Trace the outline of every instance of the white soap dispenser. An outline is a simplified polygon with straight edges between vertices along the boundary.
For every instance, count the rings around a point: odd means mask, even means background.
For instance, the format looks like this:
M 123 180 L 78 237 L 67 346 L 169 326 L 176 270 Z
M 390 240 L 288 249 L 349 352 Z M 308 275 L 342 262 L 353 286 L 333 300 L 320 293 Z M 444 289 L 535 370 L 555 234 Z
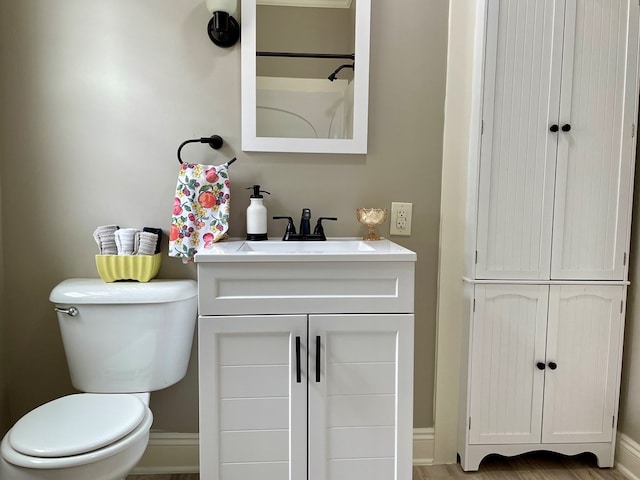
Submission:
M 252 241 L 261 240 L 267 240 L 267 210 L 263 203 L 263 197 L 261 193 L 271 194 L 269 192 L 261 190 L 259 185 L 254 185 L 251 187 L 247 187 L 247 189 L 253 189 L 253 193 L 250 198 L 250 204 L 246 211 L 246 217 L 247 239 Z

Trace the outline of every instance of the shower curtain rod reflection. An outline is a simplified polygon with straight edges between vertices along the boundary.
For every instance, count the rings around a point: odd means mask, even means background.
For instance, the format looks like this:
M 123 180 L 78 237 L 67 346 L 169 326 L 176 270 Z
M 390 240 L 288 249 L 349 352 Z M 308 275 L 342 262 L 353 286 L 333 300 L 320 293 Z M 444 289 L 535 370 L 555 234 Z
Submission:
M 332 59 L 346 59 L 355 60 L 355 53 L 349 54 L 336 54 L 314 53 L 307 53 L 285 52 L 275 52 L 259 51 L 255 53 L 257 57 L 278 57 L 301 58 L 309 58 Z

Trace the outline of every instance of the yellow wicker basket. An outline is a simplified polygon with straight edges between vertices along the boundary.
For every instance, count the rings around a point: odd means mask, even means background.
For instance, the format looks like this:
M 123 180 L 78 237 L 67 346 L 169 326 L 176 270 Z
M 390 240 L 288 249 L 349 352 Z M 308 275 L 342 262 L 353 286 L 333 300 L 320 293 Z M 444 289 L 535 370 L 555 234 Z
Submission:
M 112 282 L 120 280 L 135 280 L 141 282 L 147 282 L 154 278 L 160 269 L 162 254 L 159 253 L 154 255 L 96 255 L 96 264 L 98 273 L 105 282 Z

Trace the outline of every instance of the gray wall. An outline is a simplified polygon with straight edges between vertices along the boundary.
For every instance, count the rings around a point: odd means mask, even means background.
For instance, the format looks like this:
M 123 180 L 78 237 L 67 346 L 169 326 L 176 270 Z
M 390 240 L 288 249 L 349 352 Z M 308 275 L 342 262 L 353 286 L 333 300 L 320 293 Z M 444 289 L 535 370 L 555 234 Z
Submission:
M 372 19 L 369 155 L 248 154 L 240 151 L 240 45 L 225 50 L 215 47 L 206 36 L 208 13 L 201 0 L 57 0 L 54 8 L 42 0 L 0 1 L 0 69 L 2 76 L 0 123 L 0 168 L 7 335 L 2 336 L 6 357 L 10 411 L 5 420 L 11 423 L 35 406 L 72 391 L 60 338 L 48 296 L 52 287 L 64 278 L 95 275 L 93 229 L 101 224 L 168 227 L 178 166 L 174 151 L 183 140 L 218 133 L 227 143 L 219 154 L 201 145 L 190 145 L 183 151 L 186 161 L 218 164 L 237 156 L 231 171 L 232 191 L 231 235 L 243 236 L 248 193 L 243 189 L 257 182 L 273 194 L 265 201 L 271 215 L 296 215 L 306 206 L 316 215 L 338 216 L 339 222 L 327 226 L 328 235 L 351 236 L 364 234 L 353 213 L 358 206 L 390 207 L 390 201 L 414 202 L 413 235 L 394 239 L 418 253 L 416 284 L 415 426 L 432 427 L 439 214 L 448 5 L 447 0 L 373 0 Z M 151 396 L 156 429 L 177 432 L 197 432 L 197 369 L 193 360 L 185 380 Z M 195 267 L 165 256 L 160 277 L 195 277 Z M 270 221 L 269 233 L 280 236 L 284 225 Z
M 9 416 L 8 414 L 9 410 L 8 391 L 6 377 L 7 379 L 8 364 L 6 354 L 6 343 L 7 336 L 6 331 L 5 298 L 3 258 L 2 239 L 3 238 L 2 219 L 1 181 L 0 182 L 0 431 L 4 432 L 8 428 Z M 0 163 L 5 158 L 0 148 Z

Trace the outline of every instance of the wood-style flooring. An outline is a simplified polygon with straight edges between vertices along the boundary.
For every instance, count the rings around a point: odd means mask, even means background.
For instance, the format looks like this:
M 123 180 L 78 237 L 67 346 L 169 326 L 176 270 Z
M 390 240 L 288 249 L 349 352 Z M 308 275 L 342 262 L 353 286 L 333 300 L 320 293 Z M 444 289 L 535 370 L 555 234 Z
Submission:
M 457 464 L 414 467 L 413 480 L 438 480 L 455 479 L 478 480 L 614 480 L 628 480 L 616 469 L 602 469 L 598 468 L 594 457 L 590 455 L 581 455 L 574 457 L 567 457 L 550 453 L 533 453 L 511 458 L 493 456 L 487 457 L 482 463 L 479 472 L 464 472 Z M 199 474 L 164 474 L 162 475 L 129 475 L 126 480 L 199 480 Z

